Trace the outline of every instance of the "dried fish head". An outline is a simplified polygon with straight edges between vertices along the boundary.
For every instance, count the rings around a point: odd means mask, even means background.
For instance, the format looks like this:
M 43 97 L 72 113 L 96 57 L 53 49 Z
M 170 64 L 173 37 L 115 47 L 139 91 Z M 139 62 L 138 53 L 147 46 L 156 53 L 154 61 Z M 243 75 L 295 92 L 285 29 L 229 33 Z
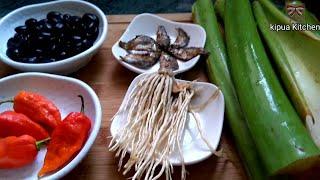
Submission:
M 128 51 L 134 50 L 139 51 L 158 51 L 158 46 L 155 40 L 152 38 L 148 36 L 144 35 L 138 35 L 133 39 L 127 42 L 119 41 L 119 46 L 124 49 Z
M 205 48 L 192 47 L 188 47 L 186 48 L 170 48 L 169 51 L 173 56 L 181 60 L 186 61 L 187 61 L 199 55 L 208 55 L 208 52 L 203 49 Z
M 130 64 L 142 69 L 147 69 L 151 67 L 158 61 L 160 54 L 159 52 L 144 52 L 146 53 L 136 54 L 132 54 L 130 53 L 123 57 L 121 55 L 120 57 L 122 60 Z
M 160 69 L 171 69 L 173 71 L 178 69 L 179 67 L 177 59 L 170 55 L 164 52 L 162 52 L 160 58 Z
M 164 26 L 162 26 L 162 25 L 158 27 L 156 41 L 159 46 L 163 49 L 168 49 L 170 44 L 170 38 L 167 33 Z
M 178 33 L 177 37 L 175 41 L 171 46 L 171 48 L 183 48 L 187 46 L 189 44 L 190 38 L 186 32 L 181 28 L 176 28 L 176 30 Z

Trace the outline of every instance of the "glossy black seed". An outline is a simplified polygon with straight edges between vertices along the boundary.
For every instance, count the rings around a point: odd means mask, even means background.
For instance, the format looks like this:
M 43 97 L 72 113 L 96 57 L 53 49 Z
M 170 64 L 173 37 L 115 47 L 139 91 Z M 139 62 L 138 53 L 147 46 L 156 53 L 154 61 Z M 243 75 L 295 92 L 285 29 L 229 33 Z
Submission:
M 92 22 L 94 22 L 98 24 L 99 22 L 99 20 L 97 16 L 93 14 L 89 13 L 87 13 L 83 15 L 82 18 L 84 22 L 88 24 Z
M 51 37 L 51 33 L 49 32 L 41 32 L 40 35 L 45 39 L 50 39 Z
M 67 58 L 67 53 L 64 51 L 63 51 L 58 54 L 58 58 L 59 60 Z
M 92 22 L 90 23 L 84 28 L 89 29 L 95 29 L 93 28 L 97 27 L 96 23 Z
M 72 36 L 71 40 L 73 44 L 76 44 L 81 42 L 82 40 L 83 39 L 79 36 L 75 35 L 76 36 Z
M 60 35 L 56 37 L 56 41 L 54 41 L 58 44 L 63 45 L 65 41 L 64 37 L 64 33 L 63 35 Z
M 29 58 L 24 58 L 23 62 L 24 61 L 26 63 L 33 63 L 31 64 L 35 63 L 38 63 L 39 61 L 37 57 L 27 57 Z
M 88 49 L 89 48 L 93 45 L 93 41 L 87 39 L 83 39 L 82 44 L 84 48 L 84 49 Z
M 56 11 L 50 11 L 47 15 L 47 19 L 54 18 L 62 15 L 60 14 L 62 13 L 60 13 Z
M 29 37 L 29 36 L 21 34 L 16 33 L 13 38 L 16 43 L 19 47 L 22 47 L 26 45 L 28 41 Z
M 71 17 L 71 15 L 69 14 L 64 14 L 63 17 L 63 22 L 69 22 Z
M 87 32 L 94 35 L 97 35 L 99 30 L 98 31 L 98 27 L 94 27 L 90 29 L 89 28 Z
M 51 44 L 48 49 L 48 53 L 51 54 L 55 54 L 57 49 L 58 49 L 58 46 L 55 44 Z
M 16 48 L 20 46 L 20 45 L 19 41 L 15 40 L 17 39 L 11 38 L 7 41 L 7 47 L 10 48 Z
M 37 24 L 37 20 L 33 18 L 31 18 L 25 21 L 25 25 L 29 28 L 35 27 Z
M 47 14 L 47 18 L 49 22 L 54 24 L 62 21 L 63 17 L 62 17 L 61 13 L 54 11 L 52 11 Z
M 38 25 L 46 25 L 44 24 L 48 23 L 48 19 L 42 19 L 38 21 Z
M 51 24 L 48 22 L 43 25 L 43 30 L 49 32 L 51 32 L 53 28 Z
M 8 48 L 6 52 L 7 56 L 12 59 L 15 60 L 21 57 L 22 53 L 22 51 L 20 49 L 16 48 Z
M 70 21 L 70 23 L 73 25 L 77 25 L 75 26 L 81 25 L 81 18 L 77 16 L 71 16 Z
M 62 31 L 64 28 L 64 24 L 62 23 L 58 23 L 54 25 L 54 30 L 58 31 Z
M 92 34 L 93 33 L 87 33 L 86 32 L 85 37 L 90 40 L 95 41 L 98 35 L 98 30 L 97 32 Z
M 15 28 L 15 31 L 18 33 L 22 33 L 20 34 L 25 33 L 27 32 L 27 26 L 19 26 Z
M 43 50 L 38 48 L 36 49 L 35 49 L 34 53 L 36 56 L 40 56 L 44 54 Z

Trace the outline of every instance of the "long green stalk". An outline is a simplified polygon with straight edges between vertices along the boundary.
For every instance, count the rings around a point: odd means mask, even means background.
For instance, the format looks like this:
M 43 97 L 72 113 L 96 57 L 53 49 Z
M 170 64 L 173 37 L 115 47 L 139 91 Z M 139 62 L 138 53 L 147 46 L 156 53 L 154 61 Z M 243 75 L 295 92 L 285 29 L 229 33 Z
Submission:
M 207 34 L 205 49 L 211 53 L 206 62 L 210 81 L 218 85 L 223 92 L 226 104 L 226 118 L 231 129 L 238 151 L 246 169 L 246 171 L 250 179 L 257 180 L 266 178 L 266 174 L 262 165 L 255 146 L 245 121 L 245 119 L 241 111 L 237 96 L 232 83 L 227 63 L 228 59 L 223 39 L 220 33 L 217 21 L 211 0 L 198 0 L 193 4 L 192 10 L 195 22 L 201 25 L 205 30 Z
M 256 25 L 249 0 L 227 0 L 225 8 L 225 30 L 228 54 L 230 58 L 230 70 L 241 107 L 246 118 L 248 126 L 265 167 L 269 175 L 288 173 L 305 170 L 317 163 L 320 152 L 300 120 L 298 115 L 284 92 L 278 79 L 269 61 L 258 33 Z
M 299 113 L 301 118 L 306 121 L 307 126 L 316 144 L 320 147 L 320 63 L 319 59 L 320 55 L 320 37 L 309 31 L 271 31 L 269 28 L 270 24 L 283 24 L 291 26 L 292 20 L 280 11 L 270 2 L 266 0 L 262 0 L 254 3 L 254 13 L 263 36 L 266 41 L 285 86 L 290 96 L 291 100 Z

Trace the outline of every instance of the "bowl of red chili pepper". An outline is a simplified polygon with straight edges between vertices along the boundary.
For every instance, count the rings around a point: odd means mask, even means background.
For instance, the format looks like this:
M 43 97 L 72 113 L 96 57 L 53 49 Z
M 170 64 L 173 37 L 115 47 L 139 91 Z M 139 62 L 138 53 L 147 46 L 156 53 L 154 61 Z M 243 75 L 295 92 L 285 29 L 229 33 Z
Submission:
M 82 81 L 68 77 L 43 73 L 21 73 L 0 79 L 0 151 L 0 177 L 5 177 L 8 179 L 36 179 L 40 177 L 44 179 L 58 179 L 62 177 L 72 170 L 86 155 L 91 147 L 99 131 L 101 123 L 101 106 L 98 97 L 92 88 Z M 45 142 L 46 146 L 41 147 Z

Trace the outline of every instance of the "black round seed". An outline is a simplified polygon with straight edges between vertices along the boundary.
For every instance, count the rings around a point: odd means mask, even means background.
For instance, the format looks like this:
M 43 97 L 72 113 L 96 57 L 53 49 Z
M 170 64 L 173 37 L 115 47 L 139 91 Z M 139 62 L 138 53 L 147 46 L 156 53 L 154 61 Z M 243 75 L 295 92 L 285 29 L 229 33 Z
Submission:
M 36 26 L 37 24 L 37 20 L 33 18 L 31 18 L 25 21 L 25 25 L 29 28 L 32 28 Z
M 98 24 L 99 22 L 99 20 L 97 16 L 93 14 L 89 13 L 87 13 L 83 15 L 82 18 L 84 22 L 88 24 L 92 22 L 93 22 Z
M 18 33 L 22 33 L 20 34 L 25 33 L 27 32 L 27 26 L 19 26 L 15 28 L 15 31 Z
M 19 57 L 20 59 L 22 55 L 22 51 L 18 48 L 8 48 L 6 52 L 7 56 L 12 59 L 15 60 L 19 59 Z
M 32 64 L 40 62 L 39 61 L 37 57 L 27 57 L 29 58 L 24 58 L 23 62 L 28 63 L 32 63 Z
M 71 40 L 73 44 L 76 44 L 81 42 L 82 40 L 81 36 L 74 35 L 76 36 L 72 36 Z
M 69 22 L 71 17 L 71 15 L 69 14 L 64 14 L 62 17 L 64 23 Z
M 52 11 L 48 13 L 47 16 L 48 21 L 53 24 L 57 23 L 62 21 L 63 17 L 62 17 L 61 13 L 54 11 Z

